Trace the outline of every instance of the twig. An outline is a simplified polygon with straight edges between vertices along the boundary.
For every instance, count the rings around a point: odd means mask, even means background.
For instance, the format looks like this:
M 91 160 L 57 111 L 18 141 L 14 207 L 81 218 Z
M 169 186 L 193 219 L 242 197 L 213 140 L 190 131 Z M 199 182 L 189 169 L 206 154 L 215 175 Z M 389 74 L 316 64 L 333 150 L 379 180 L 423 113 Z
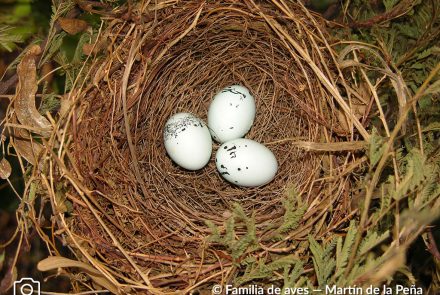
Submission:
M 429 243 L 427 243 L 427 250 L 434 256 L 436 260 L 440 261 L 440 253 L 437 246 L 435 239 L 430 228 L 429 227 L 427 234 Z
M 355 29 L 362 28 L 368 28 L 378 24 L 382 24 L 383 23 L 402 16 L 408 13 L 412 8 L 415 4 L 415 1 L 411 0 L 407 0 L 401 2 L 395 6 L 389 11 L 379 15 L 374 16 L 367 20 L 358 22 L 354 21 L 348 24 L 350 27 Z

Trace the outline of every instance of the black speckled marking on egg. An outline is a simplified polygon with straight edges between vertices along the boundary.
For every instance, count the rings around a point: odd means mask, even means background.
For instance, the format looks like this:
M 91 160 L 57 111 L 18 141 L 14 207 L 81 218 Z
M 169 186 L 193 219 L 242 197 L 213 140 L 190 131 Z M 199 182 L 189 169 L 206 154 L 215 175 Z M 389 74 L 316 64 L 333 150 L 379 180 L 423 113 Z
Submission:
M 248 169 L 248 167 L 245 168 Z
M 237 148 L 235 145 L 230 148 L 226 150 L 229 151 L 230 151 L 238 149 Z
M 225 167 L 222 163 L 220 167 L 227 170 L 229 168 Z
M 221 172 L 221 175 L 230 175 L 230 173 L 226 171 L 227 172 Z
M 247 96 L 243 93 L 230 86 L 225 88 L 221 91 L 222 93 L 229 92 L 230 92 L 234 94 L 239 94 L 240 96 L 240 100 L 243 101 L 246 97 Z
M 236 153 L 234 152 L 230 152 L 231 158 L 231 159 L 236 158 Z
M 229 147 L 225 146 L 224 145 L 224 149 L 227 149 Z
M 193 126 L 197 126 L 204 127 L 202 123 L 196 118 L 192 116 L 188 116 L 175 121 L 177 122 L 170 123 L 165 126 L 164 137 L 165 141 L 173 138 L 177 138 L 180 133 L 185 131 L 187 127 L 193 125 Z
M 241 168 L 237 168 L 238 171 L 241 171 Z
M 234 129 L 234 127 L 229 127 L 230 130 Z

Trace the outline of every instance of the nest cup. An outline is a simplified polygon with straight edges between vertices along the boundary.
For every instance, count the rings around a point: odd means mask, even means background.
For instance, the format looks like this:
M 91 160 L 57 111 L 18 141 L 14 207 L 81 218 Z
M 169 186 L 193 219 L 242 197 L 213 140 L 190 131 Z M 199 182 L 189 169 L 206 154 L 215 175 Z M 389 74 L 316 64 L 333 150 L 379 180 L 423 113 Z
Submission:
M 290 190 L 294 188 L 307 204 L 315 203 L 314 209 L 307 211 L 302 222 L 307 225 L 301 229 L 305 236 L 319 213 L 313 210 L 333 207 L 334 213 L 327 218 L 329 226 L 334 225 L 349 209 L 349 202 L 341 201 L 342 191 L 350 186 L 346 179 L 332 178 L 323 181 L 330 168 L 337 169 L 339 160 L 328 161 L 325 153 L 306 150 L 293 142 L 332 142 L 349 139 L 352 135 L 337 119 L 338 105 L 323 80 L 335 81 L 338 76 L 332 53 L 326 41 L 328 36 L 319 29 L 323 21 L 313 18 L 301 5 L 274 1 L 219 1 L 213 2 L 181 1 L 176 4 L 140 4 L 132 8 L 129 20 L 115 18 L 109 21 L 96 46 L 107 44 L 106 53 L 95 56 L 83 87 L 77 86 L 70 98 L 77 102 L 67 119 L 58 123 L 67 129 L 71 139 L 65 147 L 70 158 L 66 163 L 75 176 L 69 178 L 66 189 L 73 200 L 73 212 L 65 224 L 73 235 L 68 240 L 79 260 L 99 260 L 108 270 L 105 275 L 123 283 L 144 282 L 148 272 L 148 292 L 159 292 L 160 287 L 186 291 L 228 279 L 222 268 L 234 262 L 222 247 L 207 240 L 211 232 L 206 220 L 221 228 L 238 204 L 245 214 L 255 218 L 256 236 L 261 238 L 268 233 L 268 225 L 282 224 L 285 209 L 283 205 Z M 280 166 L 274 181 L 262 187 L 242 188 L 227 182 L 217 173 L 214 159 L 200 171 L 187 171 L 174 164 L 164 151 L 163 128 L 168 118 L 178 112 L 191 112 L 206 121 L 208 108 L 213 96 L 222 88 L 232 84 L 240 84 L 248 88 L 255 98 L 257 110 L 254 126 L 245 137 L 266 144 L 274 153 Z M 215 144 L 212 158 L 219 146 Z M 133 288 L 138 293 L 147 290 Z

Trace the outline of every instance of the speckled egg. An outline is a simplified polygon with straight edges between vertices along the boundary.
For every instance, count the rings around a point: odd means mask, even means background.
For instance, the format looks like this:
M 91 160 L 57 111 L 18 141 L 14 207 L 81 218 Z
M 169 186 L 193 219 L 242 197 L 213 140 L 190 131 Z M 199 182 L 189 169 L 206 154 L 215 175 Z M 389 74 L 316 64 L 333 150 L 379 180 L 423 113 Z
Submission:
M 216 154 L 216 165 L 217 169 L 223 178 L 236 185 L 247 187 L 252 187 L 264 185 L 272 181 L 277 173 L 278 165 L 276 158 L 272 152 L 264 145 L 249 139 L 239 138 L 222 144 Z
M 248 89 L 239 85 L 234 85 L 224 88 L 218 93 L 214 97 L 209 107 L 208 114 L 208 125 L 213 138 L 218 142 L 222 143 L 234 139 L 243 137 L 250 129 L 254 121 L 256 109 L 254 97 L 250 93 Z
M 193 114 L 187 113 L 178 113 L 169 118 L 164 127 L 164 140 L 165 148 L 169 156 L 175 163 L 184 168 L 190 170 L 197 170 L 203 168 L 208 162 L 211 156 L 212 150 L 212 140 L 209 130 L 204 122 Z

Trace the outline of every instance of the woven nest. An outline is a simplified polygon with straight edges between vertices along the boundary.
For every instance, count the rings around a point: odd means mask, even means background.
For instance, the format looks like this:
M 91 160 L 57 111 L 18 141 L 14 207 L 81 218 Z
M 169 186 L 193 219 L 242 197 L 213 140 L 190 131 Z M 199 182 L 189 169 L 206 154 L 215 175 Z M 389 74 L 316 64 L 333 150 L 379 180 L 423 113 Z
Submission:
M 356 160 L 355 154 L 345 151 L 328 152 L 325 144 L 351 141 L 358 136 L 350 123 L 354 118 L 341 94 L 344 85 L 321 20 L 313 17 L 300 4 L 277 2 L 255 2 L 251 1 L 218 1 L 214 2 L 184 1 L 171 5 L 166 3 L 133 7 L 127 19 L 110 19 L 95 46 L 97 50 L 105 43 L 106 51 L 95 56 L 84 83 L 77 86 L 70 96 L 72 107 L 65 118 L 59 121 L 59 130 L 67 131 L 68 142 L 62 145 L 65 164 L 71 175 L 59 174 L 59 180 L 65 183 L 66 196 L 74 203 L 70 218 L 58 217 L 60 228 L 69 230 L 65 240 L 80 260 L 87 261 L 123 290 L 122 284 L 128 284 L 133 292 L 159 292 L 159 288 L 187 291 L 230 280 L 240 269 L 230 267 L 241 258 L 231 257 L 220 243 L 211 243 L 212 224 L 223 231 L 225 222 L 238 208 L 255 219 L 257 242 L 263 246 L 254 255 L 265 255 L 267 248 L 288 247 L 291 240 L 301 240 L 314 228 L 317 236 L 336 229 L 350 213 L 350 174 L 338 175 L 347 165 Z M 254 125 L 246 137 L 267 145 L 277 157 L 279 170 L 274 181 L 262 187 L 242 188 L 226 182 L 217 172 L 213 161 L 199 171 L 187 171 L 174 164 L 164 151 L 163 130 L 166 119 L 178 112 L 190 112 L 206 120 L 208 107 L 213 96 L 219 89 L 232 84 L 245 85 L 255 97 L 257 113 Z M 286 198 L 295 190 L 307 207 L 299 228 L 281 241 L 274 239 L 271 229 L 283 223 Z M 244 235 L 248 229 L 244 226 L 236 235 Z

